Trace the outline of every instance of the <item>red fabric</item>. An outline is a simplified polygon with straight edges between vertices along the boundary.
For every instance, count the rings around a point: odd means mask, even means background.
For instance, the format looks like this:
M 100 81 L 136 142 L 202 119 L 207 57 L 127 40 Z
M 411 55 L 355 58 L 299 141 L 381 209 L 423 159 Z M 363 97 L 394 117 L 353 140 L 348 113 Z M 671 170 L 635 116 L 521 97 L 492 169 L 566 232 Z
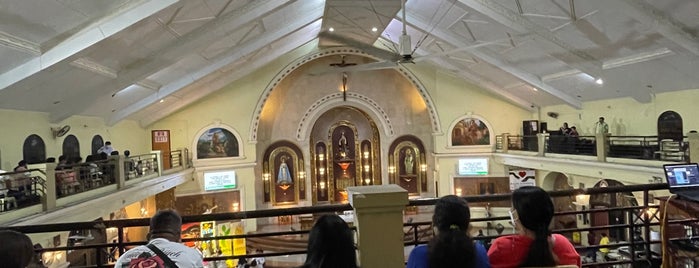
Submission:
M 492 243 L 488 253 L 489 260 L 492 268 L 502 268 L 519 267 L 519 264 L 524 261 L 529 250 L 529 246 L 533 241 L 533 239 L 522 235 L 511 235 L 497 238 Z M 557 234 L 553 234 L 555 240 L 553 248 L 554 254 L 558 257 L 559 265 L 576 265 L 581 268 L 581 259 L 574 247 L 565 236 Z

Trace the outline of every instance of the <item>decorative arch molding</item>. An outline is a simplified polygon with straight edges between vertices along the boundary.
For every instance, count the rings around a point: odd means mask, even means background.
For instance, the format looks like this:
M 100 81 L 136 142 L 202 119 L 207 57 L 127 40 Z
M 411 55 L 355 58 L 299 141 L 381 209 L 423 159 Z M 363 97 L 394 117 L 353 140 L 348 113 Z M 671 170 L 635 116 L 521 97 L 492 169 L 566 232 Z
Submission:
M 327 56 L 344 54 L 345 55 L 356 55 L 379 60 L 380 59 L 366 53 L 361 50 L 353 48 L 331 48 L 325 49 L 306 55 L 295 60 L 289 64 L 276 75 L 270 82 L 262 93 L 257 103 L 250 127 L 250 142 L 256 143 L 257 139 L 257 133 L 259 126 L 262 111 L 272 92 L 280 82 L 295 70 L 304 64 L 319 58 Z M 438 113 L 433 101 L 430 96 L 425 87 L 415 75 L 407 69 L 402 67 L 399 67 L 394 69 L 406 78 L 415 86 L 426 105 L 430 120 L 433 134 L 441 134 L 442 131 Z
M 493 127 L 485 117 L 479 115 L 473 114 L 467 114 L 458 118 L 451 123 L 447 131 L 447 135 L 446 146 L 447 149 L 452 149 L 475 148 L 490 148 L 495 146 L 495 135 L 492 133 L 496 133 Z M 460 145 L 456 146 L 452 145 L 452 135 L 453 135 L 452 131 L 458 123 L 466 119 L 476 119 L 483 123 L 488 128 L 489 134 L 489 145 L 470 145 L 462 146 Z
M 312 104 L 302 117 L 297 128 L 296 135 L 297 141 L 302 142 L 308 138 L 309 134 L 313 127 L 313 123 L 324 113 L 334 108 L 342 106 L 347 106 L 348 102 L 365 111 L 372 111 L 366 115 L 376 122 L 380 122 L 379 126 L 383 131 L 386 136 L 390 137 L 395 134 L 392 124 L 389 117 L 383 109 L 372 99 L 366 96 L 353 92 L 347 92 L 346 101 L 344 101 L 342 93 L 335 93 L 322 97 Z
M 201 128 L 193 137 L 191 145 L 193 156 L 192 154 L 193 161 L 195 165 L 202 163 L 208 163 L 214 165 L 218 164 L 220 162 L 227 162 L 224 160 L 237 159 L 245 159 L 245 154 L 240 133 L 231 126 L 218 122 L 214 122 Z M 197 146 L 199 138 L 206 132 L 213 128 L 219 128 L 224 129 L 230 132 L 237 139 L 238 147 L 238 156 L 206 159 L 198 159 L 197 153 Z

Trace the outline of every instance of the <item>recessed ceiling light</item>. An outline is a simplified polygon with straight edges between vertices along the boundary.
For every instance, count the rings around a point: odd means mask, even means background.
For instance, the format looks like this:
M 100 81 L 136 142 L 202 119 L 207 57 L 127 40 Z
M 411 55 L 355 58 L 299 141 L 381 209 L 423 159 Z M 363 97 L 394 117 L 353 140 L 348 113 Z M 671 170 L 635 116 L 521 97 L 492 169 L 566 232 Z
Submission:
M 534 91 L 538 91 L 539 90 L 535 87 L 532 87 L 533 92 Z
M 377 32 L 378 31 L 377 27 L 372 27 L 372 32 Z
M 597 84 L 602 85 L 604 83 L 603 79 L 599 78 L 595 80 L 595 84 L 596 82 Z
M 162 99 L 158 102 L 163 103 L 164 101 L 164 99 Z
M 334 28 L 332 27 L 331 26 L 328 30 L 331 32 L 334 32 Z

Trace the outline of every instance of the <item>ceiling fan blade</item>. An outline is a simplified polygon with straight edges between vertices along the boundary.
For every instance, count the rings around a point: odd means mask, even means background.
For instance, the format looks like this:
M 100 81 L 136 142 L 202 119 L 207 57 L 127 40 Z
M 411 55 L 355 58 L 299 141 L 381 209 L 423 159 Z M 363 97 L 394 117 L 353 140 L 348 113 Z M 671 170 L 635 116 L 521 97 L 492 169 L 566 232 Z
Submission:
M 328 32 L 321 32 L 318 36 L 340 44 L 357 48 L 363 50 L 369 54 L 384 60 L 389 61 L 397 61 L 402 58 L 399 54 L 389 51 L 378 48 L 368 44 L 363 43 L 353 39 L 344 37 L 339 35 Z
M 319 75 L 330 73 L 353 72 L 368 71 L 373 70 L 388 69 L 398 67 L 398 63 L 389 61 L 382 61 L 380 62 L 376 62 L 344 67 L 336 67 L 316 72 L 310 72 L 309 74 L 314 76 Z
M 447 55 L 458 52 L 472 50 L 479 48 L 496 44 L 504 44 L 509 42 L 513 39 L 517 39 L 517 37 L 513 37 L 511 38 L 507 38 L 479 43 L 464 47 L 457 48 L 448 50 L 442 52 L 434 53 L 422 56 L 413 57 L 413 61 L 417 62 L 426 60 L 430 58 L 439 57 Z M 524 36 L 526 35 L 521 35 Z

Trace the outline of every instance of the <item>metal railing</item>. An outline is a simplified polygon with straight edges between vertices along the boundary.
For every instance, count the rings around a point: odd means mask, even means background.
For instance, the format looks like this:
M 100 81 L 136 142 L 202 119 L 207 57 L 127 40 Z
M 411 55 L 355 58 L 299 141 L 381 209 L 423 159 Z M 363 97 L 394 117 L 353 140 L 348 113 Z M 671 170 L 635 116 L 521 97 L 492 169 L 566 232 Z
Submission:
M 647 184 L 639 185 L 586 189 L 575 189 L 549 192 L 553 198 L 568 198 L 580 195 L 630 194 L 636 192 L 642 196 L 639 201 L 640 205 L 599 209 L 571 211 L 556 211 L 556 218 L 571 215 L 578 217 L 586 217 L 594 213 L 606 213 L 610 215 L 624 215 L 626 220 L 601 226 L 559 229 L 553 231 L 571 237 L 576 235 L 581 238 L 586 232 L 603 230 L 616 234 L 618 241 L 607 246 L 618 251 L 622 258 L 604 263 L 604 265 L 624 264 L 633 265 L 642 262 L 657 262 L 658 255 L 651 250 L 651 246 L 661 242 L 650 240 L 651 229 L 659 225 L 658 205 L 654 205 L 651 199 L 651 191 L 667 189 L 667 184 Z M 111 249 L 122 254 L 128 247 L 145 244 L 147 241 L 127 241 L 124 235 L 127 228 L 148 226 L 149 219 L 135 219 L 24 226 L 14 226 L 9 228 L 26 233 L 77 232 L 84 235 L 86 229 L 89 236 L 98 237 L 105 237 L 104 233 L 110 229 L 118 234 L 113 244 L 104 239 L 85 244 L 74 243 L 69 246 L 65 246 L 41 249 L 39 252 L 83 251 L 89 253 L 96 262 L 87 264 L 81 267 L 109 267 L 108 256 Z M 249 219 L 260 219 L 272 217 L 290 217 L 305 214 L 337 213 L 353 209 L 349 204 L 301 207 L 189 216 L 183 216 L 183 223 L 195 223 L 212 221 L 221 222 L 237 222 Z M 297 230 L 290 227 L 289 231 L 258 232 L 245 234 L 221 235 L 212 237 L 183 239 L 183 242 L 222 241 L 237 239 L 252 239 L 259 238 L 299 236 L 307 235 L 308 230 L 304 228 Z M 405 246 L 427 243 L 432 234 L 431 221 L 413 222 L 409 220 L 404 223 Z M 234 260 L 243 257 L 269 257 L 305 254 L 305 249 L 296 247 L 289 250 L 270 251 L 258 254 L 227 254 L 205 258 L 205 261 Z M 472 211 L 481 207 L 488 209 L 487 204 L 510 199 L 510 194 L 497 194 L 493 195 L 470 196 L 464 197 L 470 204 Z M 472 224 L 503 221 L 508 221 L 510 217 L 495 213 L 480 217 L 472 217 Z M 410 200 L 408 208 L 430 211 L 426 207 L 434 205 L 436 199 Z M 576 248 L 583 257 L 589 252 L 594 252 L 603 246 L 577 244 Z M 498 235 L 478 236 L 473 239 L 484 242 L 496 238 L 502 234 L 502 230 Z M 635 240 L 634 235 L 640 230 L 643 240 Z M 596 265 L 587 261 L 583 266 Z M 492 211 L 498 209 L 491 206 Z M 502 211 L 509 209 L 502 207 Z
M 154 153 L 149 153 L 147 154 L 137 155 L 128 157 L 124 162 L 124 167 L 126 176 L 126 180 L 129 180 L 148 176 L 154 174 L 158 173 L 158 154 Z
M 669 162 L 688 162 L 688 154 L 689 143 L 686 137 L 681 141 L 676 141 L 668 140 L 658 141 L 658 136 L 607 136 L 606 143 L 604 147 L 607 157 L 630 159 L 649 160 L 657 160 Z M 544 152 L 539 152 L 542 156 L 546 153 L 595 156 L 598 156 L 597 140 L 596 136 L 579 136 L 575 137 L 562 135 L 555 135 L 545 134 L 542 138 L 544 145 Z M 523 151 L 538 152 L 539 136 L 534 135 L 529 135 L 525 136 L 517 135 L 507 135 L 507 149 L 514 151 Z M 496 141 L 501 143 L 496 145 L 496 150 L 503 150 L 505 134 L 497 136 Z

